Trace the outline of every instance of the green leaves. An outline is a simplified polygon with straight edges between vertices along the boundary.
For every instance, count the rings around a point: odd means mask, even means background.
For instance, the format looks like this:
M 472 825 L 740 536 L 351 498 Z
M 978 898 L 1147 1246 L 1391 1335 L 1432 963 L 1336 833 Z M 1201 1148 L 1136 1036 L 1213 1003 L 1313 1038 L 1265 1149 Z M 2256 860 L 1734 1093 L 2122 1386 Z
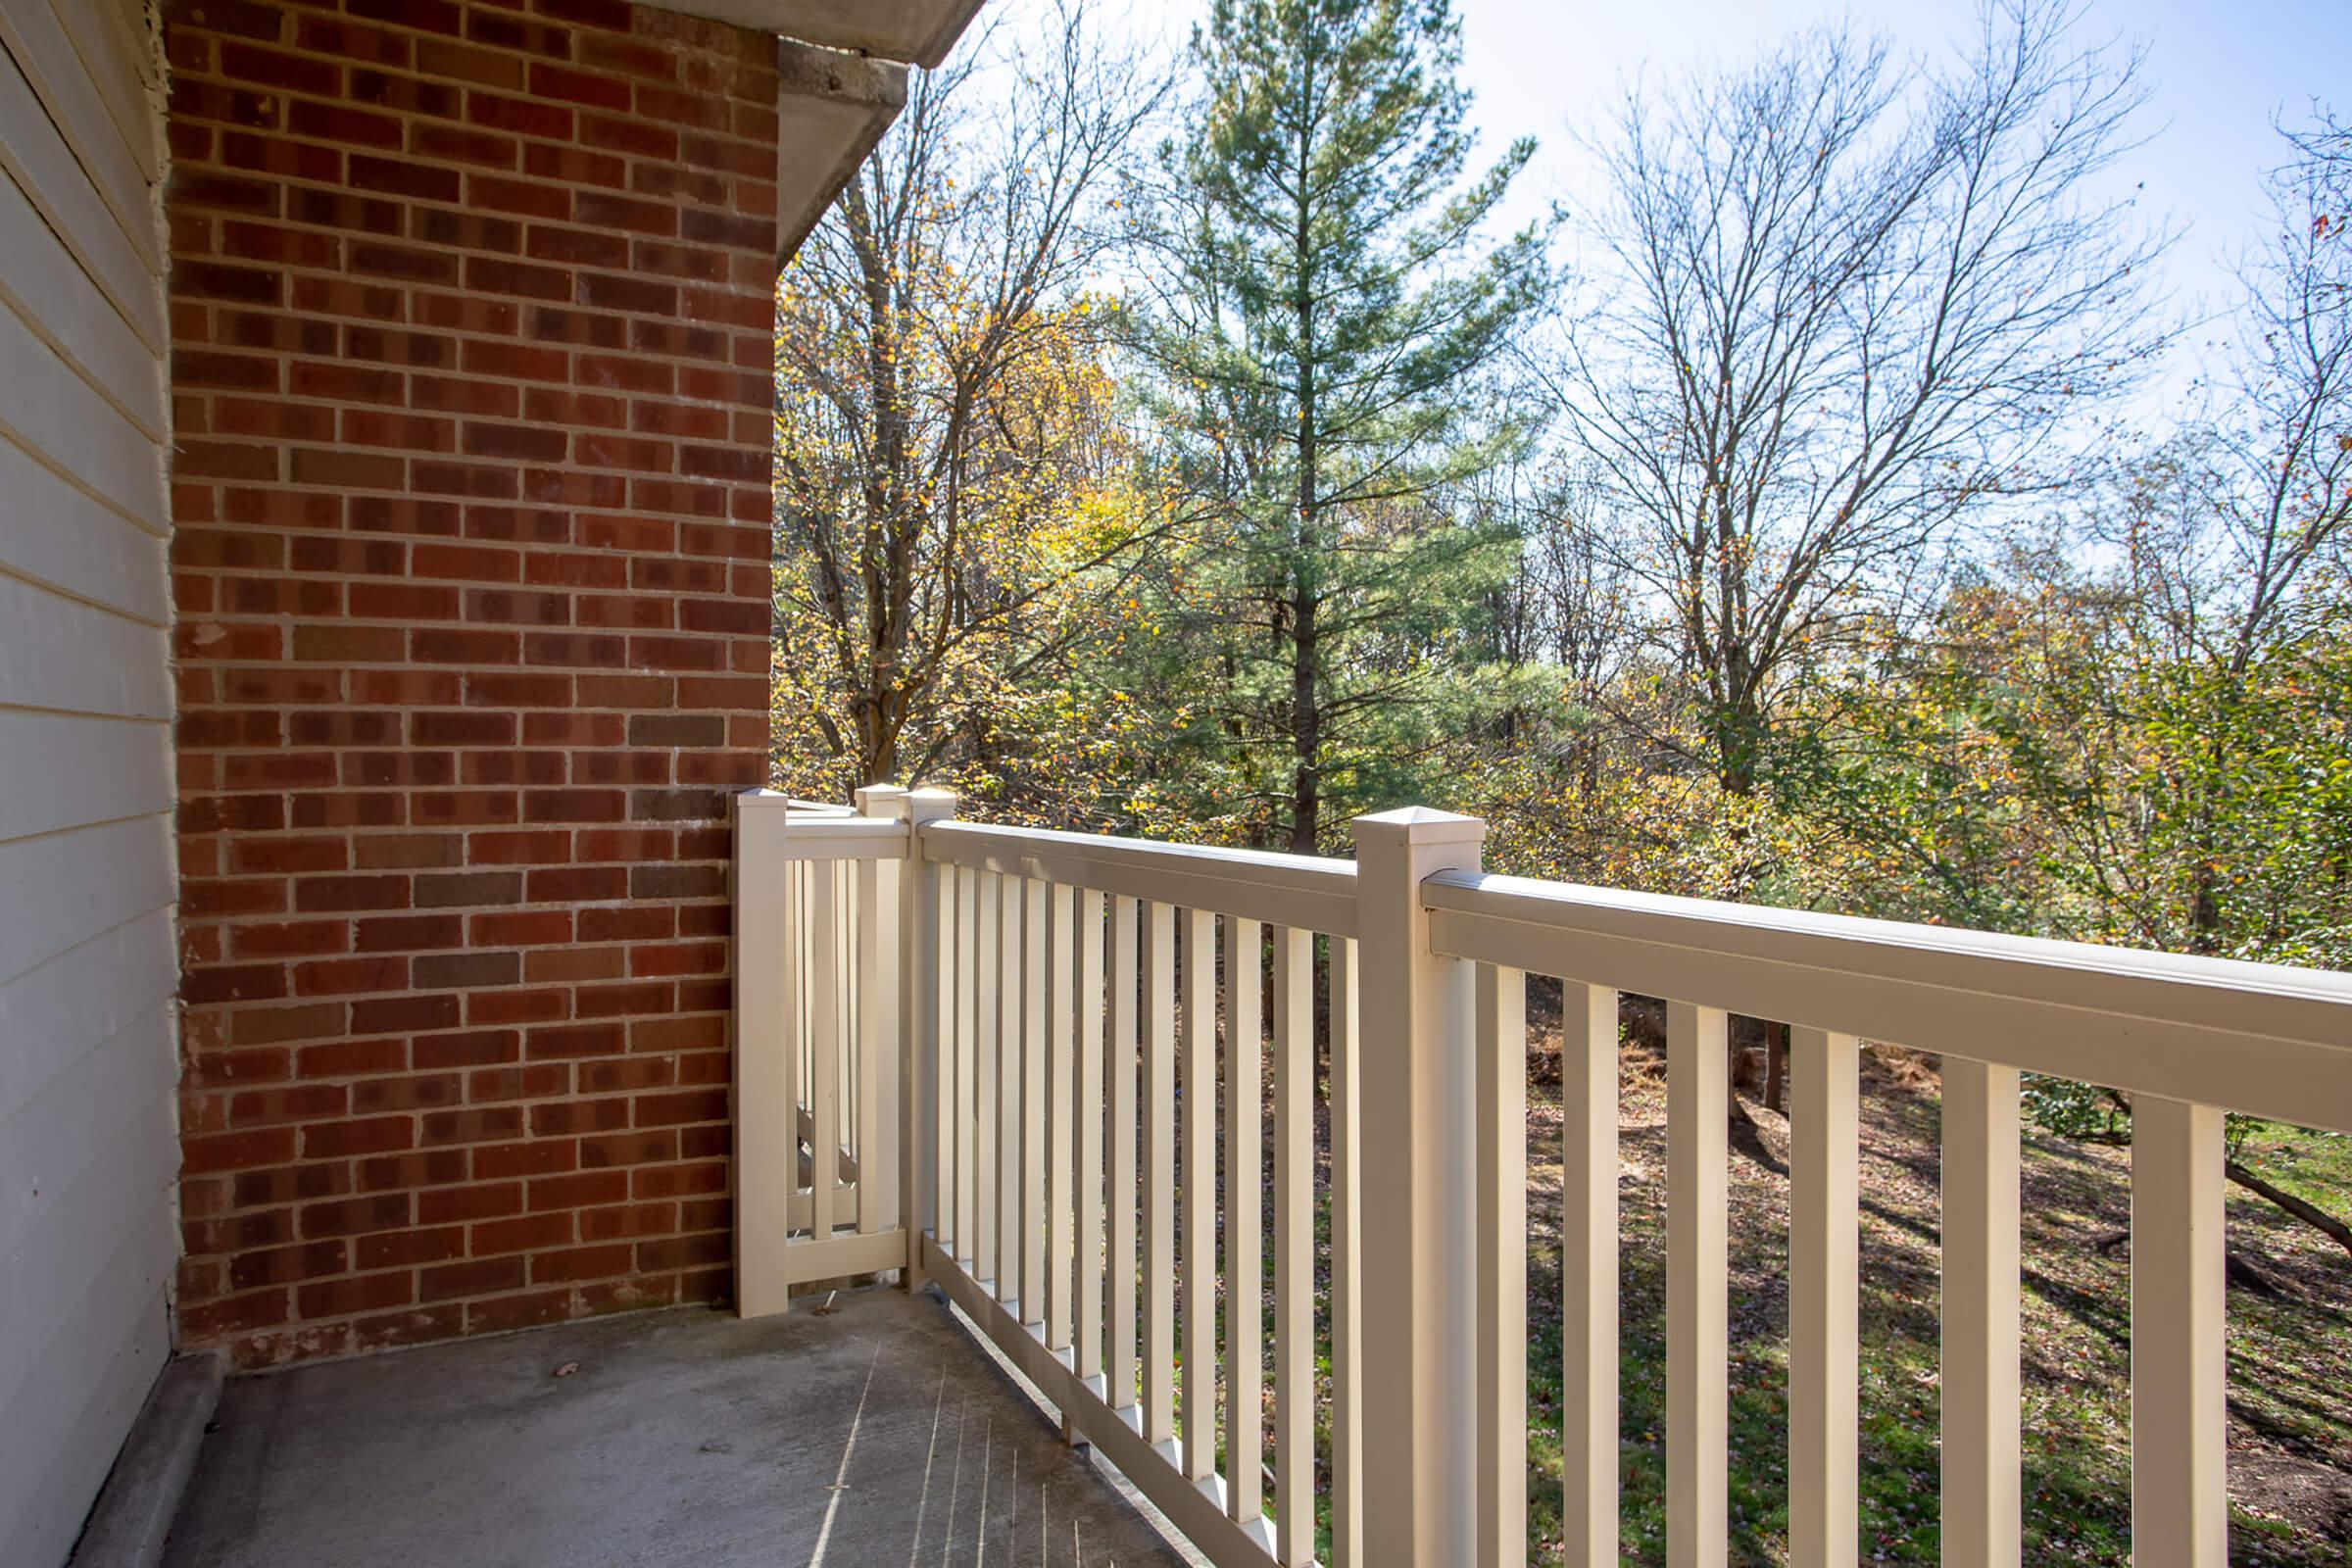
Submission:
M 1163 153 L 1159 214 L 1150 232 L 1163 304 L 1137 341 L 1152 377 L 1146 395 L 1168 479 L 1199 502 L 1201 519 L 1169 571 L 1165 647 L 1143 651 L 1156 677 L 1143 684 L 1202 716 L 1187 730 L 1187 764 L 1210 815 L 1242 810 L 1253 837 L 1313 850 L 1343 815 L 1414 793 L 1469 698 L 1462 622 L 1510 572 L 1512 541 L 1456 516 L 1457 488 L 1518 450 L 1529 432 L 1477 390 L 1549 283 L 1535 234 L 1490 245 L 1479 232 L 1533 150 L 1525 143 L 1472 177 L 1457 24 L 1443 0 L 1221 0 L 1192 45 L 1200 83 L 1186 131 Z

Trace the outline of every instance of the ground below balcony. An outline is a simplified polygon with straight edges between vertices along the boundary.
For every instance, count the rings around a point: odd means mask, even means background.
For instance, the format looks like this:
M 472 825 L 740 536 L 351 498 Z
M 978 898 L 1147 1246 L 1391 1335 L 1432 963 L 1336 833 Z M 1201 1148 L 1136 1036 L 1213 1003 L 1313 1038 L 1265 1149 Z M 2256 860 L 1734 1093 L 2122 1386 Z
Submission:
M 262 1568 L 693 1564 L 697 1568 L 1001 1563 L 1120 1568 L 1186 1562 L 969 1335 L 936 1297 L 874 1289 L 797 1303 L 791 1315 L 750 1322 L 698 1308 L 650 1313 L 257 1375 L 229 1383 L 164 1557 L 168 1568 Z

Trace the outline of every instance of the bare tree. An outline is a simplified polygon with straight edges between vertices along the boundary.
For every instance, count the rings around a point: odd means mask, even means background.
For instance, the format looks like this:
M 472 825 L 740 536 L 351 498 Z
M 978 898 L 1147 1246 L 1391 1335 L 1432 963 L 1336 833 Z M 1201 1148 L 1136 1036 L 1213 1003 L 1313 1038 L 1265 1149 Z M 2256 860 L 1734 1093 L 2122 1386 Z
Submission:
M 2231 366 L 2208 390 L 2208 404 L 2154 468 L 2163 485 L 2126 510 L 2124 538 L 2135 593 L 2155 610 L 2174 641 L 2173 657 L 2205 661 L 2232 679 L 2240 677 L 2269 649 L 2307 630 L 2307 616 L 2323 600 L 2306 593 L 2316 573 L 2340 561 L 2352 528 L 2352 135 L 2323 115 L 2314 129 L 2285 132 L 2296 156 L 2269 179 L 2276 232 L 2237 267 L 2242 301 Z
M 1514 488 L 1513 507 L 1524 542 L 1505 611 L 1510 634 L 1495 650 L 1504 662 L 1517 666 L 1539 665 L 1557 682 L 1556 695 L 1564 704 L 1567 726 L 1553 749 L 1555 761 L 1586 790 L 1595 787 L 1605 750 L 1614 734 L 1627 728 L 1626 676 L 1640 653 L 1638 591 L 1604 535 L 1608 511 L 1605 495 L 1579 464 L 1555 458 Z
M 983 641 L 1004 635 L 1046 592 L 1132 548 L 1132 534 L 1044 558 L 1031 544 L 1116 442 L 1105 418 L 1112 400 L 1088 378 L 1100 363 L 1085 295 L 1116 234 L 1107 202 L 1169 87 L 1141 58 L 1106 45 L 1080 0 L 1061 0 L 1042 40 L 992 33 L 946 70 L 919 74 L 899 120 L 858 171 L 779 285 L 776 526 L 779 650 L 808 698 L 809 721 L 860 783 L 926 768 L 948 731 L 934 724 L 922 756 L 903 755 L 906 734 Z M 1001 675 L 1038 650 L 992 648 L 985 661 Z
M 1705 764 L 1731 794 L 1755 791 L 1787 676 L 1834 647 L 1863 616 L 1908 606 L 1934 581 L 1958 525 L 1986 502 L 2053 482 L 2072 410 L 2093 407 L 2156 348 L 2138 279 L 2160 244 L 2091 186 L 2124 147 L 2141 95 L 2136 56 L 2076 44 L 2073 0 L 1994 0 L 1971 50 L 1950 70 L 1916 68 L 1841 28 L 1810 31 L 1746 70 L 1694 78 L 1655 98 L 1630 92 L 1614 133 L 1600 144 L 1611 199 L 1590 220 L 1599 258 L 1595 305 L 1574 332 L 1554 377 L 1571 442 L 1589 464 L 1616 527 L 1602 537 L 1655 611 L 1653 631 L 1692 687 Z
M 2269 179 L 2275 232 L 2238 266 L 2242 300 L 2230 368 L 2208 387 L 2206 405 L 2143 469 L 2106 541 L 2121 546 L 2139 621 L 2160 658 L 2195 676 L 2225 712 L 2240 708 L 2262 664 L 2319 633 L 2346 611 L 2345 569 L 2352 562 L 2352 137 L 2323 112 L 2309 130 L 2285 132 L 2295 156 Z M 2226 750 L 2243 740 L 2205 729 L 2184 764 L 2164 770 L 2182 800 L 2190 871 L 2188 942 L 2199 951 L 2218 951 L 2225 928 L 2223 877 L 2232 793 Z

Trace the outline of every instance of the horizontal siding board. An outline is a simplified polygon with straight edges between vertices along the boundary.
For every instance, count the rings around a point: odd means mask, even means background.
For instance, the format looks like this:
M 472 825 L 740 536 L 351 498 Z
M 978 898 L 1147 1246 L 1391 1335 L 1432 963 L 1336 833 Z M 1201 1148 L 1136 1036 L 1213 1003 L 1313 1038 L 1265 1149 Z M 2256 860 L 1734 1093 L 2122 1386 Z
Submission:
M 43 960 L 173 901 L 169 826 L 162 817 L 142 817 L 0 845 L 0 885 L 15 894 L 0 905 L 0 979 L 15 979 Z
M 0 378 L 0 419 L 21 446 L 44 456 L 51 465 L 152 531 L 161 532 L 168 518 L 162 459 L 158 443 L 78 375 L 11 310 L 0 310 L 0 362 L 10 372 Z
M 161 440 L 166 428 L 162 381 L 155 356 L 30 202 L 14 178 L 0 173 L 0 285 L 27 326 L 50 343 L 85 380 L 121 410 L 152 440 Z
M 84 177 L 103 200 L 114 226 L 154 273 L 160 270 L 160 251 L 150 206 L 152 183 L 48 0 L 13 0 L 0 7 L 0 38 L 83 171 Z
M 12 757 L 7 788 L 0 791 L 0 842 L 104 821 L 168 810 L 173 802 L 168 732 L 162 724 L 0 709 L 0 754 Z
M 0 164 L 23 188 L 104 289 L 108 297 L 147 341 L 160 350 L 166 339 L 157 252 L 134 245 L 61 135 L 11 53 L 0 48 Z M 7 0 L 12 7 L 27 0 Z
M 71 39 L 75 56 L 105 103 L 110 118 L 145 182 L 153 183 L 161 173 L 160 153 L 142 52 L 135 47 L 138 34 L 125 32 L 125 19 L 115 9 L 86 0 L 50 0 L 50 5 Z
M 129 1131 L 174 1084 L 175 1066 L 169 1010 L 160 1004 L 76 1061 L 0 1125 L 0 1259 L 44 1253 L 44 1249 L 25 1245 L 69 1202 L 81 1183 L 100 1179 L 99 1167 L 122 1163 Z M 66 1272 L 51 1267 L 34 1284 L 35 1290 L 69 1287 L 77 1291 L 83 1281 L 66 1279 Z M 23 1306 L 12 1279 L 4 1297 L 15 1306 Z M 71 1239 L 60 1238 L 66 1245 L 46 1250 L 46 1256 L 73 1250 Z M 42 1321 L 36 1313 L 19 1321 Z
M 174 995 L 178 981 L 169 910 L 158 907 L 53 957 L 0 988 L 0 1121 L 13 1115 L 82 1055 L 94 1050 Z
M 8 633 L 0 642 L 0 705 L 136 719 L 165 720 L 172 710 L 165 631 L 16 577 L 0 575 L 0 624 Z
M 80 491 L 35 461 L 21 447 L 0 434 L 0 570 L 54 587 L 151 625 L 162 626 L 171 618 L 165 542 Z

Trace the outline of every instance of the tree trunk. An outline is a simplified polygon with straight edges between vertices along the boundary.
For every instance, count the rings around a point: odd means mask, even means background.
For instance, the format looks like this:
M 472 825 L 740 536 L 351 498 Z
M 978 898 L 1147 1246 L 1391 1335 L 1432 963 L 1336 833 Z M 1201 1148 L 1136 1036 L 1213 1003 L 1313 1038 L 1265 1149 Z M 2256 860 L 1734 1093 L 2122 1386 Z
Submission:
M 2287 1213 L 2315 1227 L 2348 1251 L 2352 1251 L 2352 1225 L 2305 1200 L 2271 1184 L 2238 1162 L 2229 1161 L 2225 1168 L 2229 1179 L 2261 1197 Z
M 1291 717 L 1294 740 L 1294 768 L 1290 851 L 1309 856 L 1316 852 L 1319 830 L 1320 799 L 1318 761 L 1321 717 L 1316 689 L 1316 607 L 1311 598 L 1302 594 L 1293 605 L 1293 670 Z
M 1314 855 L 1319 840 L 1321 714 L 1318 670 L 1320 550 L 1318 334 L 1314 283 L 1316 249 L 1313 233 L 1314 212 L 1303 179 L 1299 186 L 1292 239 L 1293 302 L 1298 333 L 1297 512 L 1291 578 L 1292 685 L 1290 710 L 1294 765 L 1290 849 L 1295 854 Z M 1312 166 L 1313 153 L 1306 122 L 1300 121 L 1297 164 L 1302 172 Z

